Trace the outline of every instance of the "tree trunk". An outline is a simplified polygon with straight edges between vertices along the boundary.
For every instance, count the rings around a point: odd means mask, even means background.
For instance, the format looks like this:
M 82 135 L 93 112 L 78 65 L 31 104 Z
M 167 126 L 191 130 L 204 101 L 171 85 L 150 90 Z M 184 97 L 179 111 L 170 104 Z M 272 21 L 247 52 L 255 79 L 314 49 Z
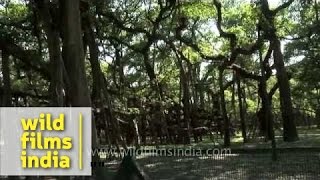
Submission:
M 143 57 L 143 59 L 147 74 L 149 78 L 151 83 L 151 87 L 155 90 L 157 96 L 159 96 L 159 99 L 162 99 L 163 96 L 161 86 L 159 86 L 154 69 L 150 63 L 149 62 L 149 51 L 148 49 L 144 52 Z
M 51 15 L 49 11 L 49 4 L 46 2 L 41 2 L 39 1 L 37 5 L 38 5 L 39 14 L 44 25 L 44 30 L 46 34 L 51 68 L 51 78 L 49 92 L 51 99 L 51 103 L 50 101 L 51 106 L 57 106 L 61 107 L 64 106 L 63 72 L 63 63 L 61 51 L 60 32 L 58 28 L 55 24 L 57 21 L 54 16 Z M 59 12 L 55 12 L 53 13 L 57 13 Z
M 283 56 L 281 50 L 281 44 L 279 39 L 275 38 L 274 39 L 271 43 L 271 45 L 274 49 L 273 55 L 277 73 L 277 78 L 279 83 L 280 99 L 281 110 L 283 122 L 283 140 L 289 142 L 298 140 L 298 136 L 294 117 L 292 104 L 291 97 L 290 86 L 288 76 L 284 65 Z
M 319 128 L 320 130 L 320 105 L 318 105 L 316 112 L 316 116 L 317 128 Z
M 70 0 L 64 2 L 65 6 L 64 13 L 65 20 L 64 29 L 64 42 L 63 40 L 65 51 L 65 62 L 67 71 L 69 75 L 70 83 L 71 83 L 69 89 L 70 101 L 72 104 L 72 106 L 81 107 L 90 107 L 91 105 L 90 95 L 87 82 L 85 68 L 84 54 L 82 36 L 79 5 L 80 0 Z
M 262 56 L 262 52 L 263 51 L 259 50 L 259 56 L 261 73 L 260 88 L 259 96 L 261 97 L 262 105 L 261 109 L 262 109 L 263 114 L 262 115 L 266 124 L 266 137 L 267 139 L 271 139 L 272 143 L 271 142 L 272 148 L 272 159 L 275 160 L 277 159 L 276 148 L 276 144 L 273 126 L 273 120 L 271 106 L 270 100 L 268 96 L 267 89 L 267 83 L 265 65 Z M 258 29 L 258 36 L 260 36 L 260 32 Z
M 64 60 L 69 77 L 70 85 L 67 92 L 70 99 L 71 105 L 75 107 L 91 107 L 91 102 L 89 90 L 87 81 L 86 77 L 83 44 L 81 27 L 80 10 L 80 0 L 70 0 L 66 1 L 62 1 L 64 22 L 63 29 L 64 27 L 64 37 L 63 41 L 64 45 Z M 92 121 L 92 149 L 98 148 L 98 142 L 95 121 Z M 99 167 L 92 169 L 98 179 L 106 179 L 109 177 L 105 177 L 105 170 Z M 100 159 L 97 154 L 92 157 L 92 161 L 100 162 Z
M 222 67 L 220 67 L 219 72 L 219 82 L 220 92 L 219 90 L 220 96 L 220 108 L 222 112 L 222 116 L 224 123 L 224 147 L 230 147 L 230 119 L 228 117 L 226 107 L 225 96 L 224 92 L 223 77 L 224 68 Z
M 143 58 L 143 59 L 147 74 L 150 80 L 151 88 L 154 90 L 156 97 L 160 103 L 160 109 L 157 109 L 161 111 L 158 115 L 160 115 L 156 118 L 161 122 L 161 129 L 160 131 L 167 137 L 169 137 L 168 128 L 167 123 L 165 119 L 165 115 L 163 111 L 162 103 L 164 99 L 164 95 L 162 86 L 161 86 L 160 82 L 158 82 L 154 69 L 154 67 L 150 64 L 149 60 L 150 60 L 149 56 L 150 50 L 149 51 L 150 46 L 149 45 L 151 44 L 147 44 L 144 49 Z
M 106 84 L 104 78 L 99 62 L 99 57 L 98 53 L 99 53 L 97 44 L 95 40 L 95 36 L 92 27 L 92 23 L 91 23 L 89 15 L 86 15 L 88 16 L 84 18 L 86 23 L 84 26 L 84 30 L 85 38 L 88 44 L 90 53 L 90 57 L 89 60 L 91 65 L 92 73 L 93 84 L 92 85 L 93 89 L 92 96 L 94 102 L 97 106 L 97 107 L 102 109 L 101 113 L 105 114 L 107 117 L 107 119 L 112 126 L 113 131 L 112 135 L 116 142 L 117 147 L 118 145 L 117 141 L 118 142 L 126 149 L 127 148 L 125 143 L 121 135 L 120 130 L 119 123 L 118 123 L 116 118 L 114 118 L 112 110 L 112 103 L 111 105 L 109 94 L 106 88 Z M 107 104 L 107 108 L 105 109 L 103 104 Z M 107 131 L 107 126 L 104 126 L 106 133 Z M 100 121 L 105 121 L 107 120 L 103 118 L 104 119 L 100 119 Z M 107 125 L 107 123 L 103 122 L 103 124 Z
M 236 77 L 237 79 L 235 72 L 233 75 L 234 82 L 232 84 L 232 88 L 231 103 L 231 111 L 230 116 L 229 116 L 231 120 L 233 119 L 235 123 L 238 119 L 237 115 L 236 111 L 237 113 L 236 104 L 236 84 L 237 86 Z
M 183 136 L 182 138 L 184 143 L 187 144 L 189 144 L 191 140 L 190 113 L 190 99 L 189 84 L 189 80 L 183 66 L 183 60 L 182 62 L 181 58 L 178 58 L 177 62 L 180 70 L 180 81 L 182 93 L 183 112 L 184 122 L 184 127 L 187 128 L 186 131 L 184 131 L 181 125 L 180 128 L 182 128 L 180 134 L 179 132 L 179 136 Z
M 267 0 L 261 0 L 261 10 L 263 14 L 267 21 L 262 28 L 268 36 L 266 38 L 270 41 L 270 45 L 273 49 L 273 54 L 275 66 L 277 73 L 277 79 L 279 84 L 280 98 L 280 102 L 283 124 L 283 140 L 289 142 L 298 140 L 298 134 L 296 128 L 293 112 L 293 108 L 291 98 L 290 86 L 288 76 L 284 64 L 283 55 L 281 51 L 281 43 L 278 37 L 277 38 L 275 23 L 274 24 L 276 14 L 271 10 L 269 9 L 269 5 Z
M 13 106 L 12 105 L 12 101 L 11 86 L 10 71 L 9 58 L 9 54 L 7 54 L 7 52 L 3 50 L 2 53 L 2 66 L 3 84 L 3 91 L 2 106 L 7 107 Z
M 206 90 L 205 92 L 204 87 L 201 83 L 198 87 L 199 97 L 200 108 L 203 109 L 205 108 L 205 96 Z M 208 100 L 209 98 L 211 96 L 208 96 Z M 208 102 L 211 102 L 209 99 Z
M 241 84 L 241 80 L 239 76 L 237 74 L 236 78 L 237 78 L 236 82 L 237 80 L 238 99 L 239 107 L 239 111 L 241 126 L 241 130 L 244 144 L 245 143 L 247 142 L 247 140 L 246 126 L 245 121 L 245 113 L 243 105 L 242 93 Z

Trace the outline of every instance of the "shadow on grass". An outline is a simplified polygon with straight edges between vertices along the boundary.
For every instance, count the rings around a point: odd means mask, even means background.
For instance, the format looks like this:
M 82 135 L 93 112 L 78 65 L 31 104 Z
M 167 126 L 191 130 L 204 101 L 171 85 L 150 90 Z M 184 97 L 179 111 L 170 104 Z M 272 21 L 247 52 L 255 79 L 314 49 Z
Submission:
M 274 163 L 271 159 L 270 154 L 264 154 L 243 154 L 221 155 L 217 155 L 210 157 L 138 157 L 137 162 L 143 167 L 145 171 L 152 179 L 159 180 L 197 180 L 220 179 L 253 179 L 251 180 L 260 179 L 320 179 L 320 165 L 319 154 L 315 153 L 289 153 L 279 154 L 279 160 Z

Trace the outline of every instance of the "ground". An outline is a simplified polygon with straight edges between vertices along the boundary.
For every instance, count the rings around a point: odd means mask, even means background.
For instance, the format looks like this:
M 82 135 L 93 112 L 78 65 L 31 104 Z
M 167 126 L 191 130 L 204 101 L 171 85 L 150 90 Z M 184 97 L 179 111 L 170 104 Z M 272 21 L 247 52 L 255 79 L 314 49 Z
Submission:
M 238 132 L 232 140 L 231 155 L 222 155 L 195 157 L 158 157 L 143 155 L 136 157 L 138 163 L 145 172 L 149 175 L 151 179 L 160 180 L 183 180 L 192 179 L 196 180 L 219 179 L 308 179 L 320 179 L 320 129 L 312 128 L 298 128 L 300 140 L 296 142 L 290 143 L 282 142 L 281 132 L 276 132 L 277 145 L 278 151 L 278 161 L 272 161 L 270 147 L 270 143 L 266 143 L 261 139 L 252 140 L 244 146 Z M 192 148 L 200 149 L 216 148 L 220 146 L 223 139 L 216 139 L 214 144 L 208 137 L 205 141 L 197 144 L 191 144 Z M 187 148 L 187 146 L 180 146 L 164 145 L 159 148 Z M 113 164 L 109 162 L 109 167 L 115 172 L 118 162 L 113 160 Z
M 224 156 L 206 157 L 152 157 L 138 158 L 137 161 L 142 166 L 146 173 L 150 175 L 152 179 L 165 180 L 191 179 L 196 180 L 219 179 L 253 179 L 251 180 L 260 179 L 320 179 L 319 173 L 320 165 L 319 154 L 301 153 L 287 153 L 283 154 L 280 154 L 278 162 L 273 162 L 270 157 L 270 154 L 236 154 Z

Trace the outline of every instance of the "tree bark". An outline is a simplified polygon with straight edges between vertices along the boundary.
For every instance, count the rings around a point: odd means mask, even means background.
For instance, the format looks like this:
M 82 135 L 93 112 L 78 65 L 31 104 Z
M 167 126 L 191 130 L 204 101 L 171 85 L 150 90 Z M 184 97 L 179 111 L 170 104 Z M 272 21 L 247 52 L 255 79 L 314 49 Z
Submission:
M 63 40 L 65 51 L 65 59 L 64 59 L 66 66 L 67 71 L 69 75 L 70 83 L 71 83 L 69 88 L 70 100 L 72 106 L 81 107 L 90 107 L 91 105 L 90 95 L 87 82 L 85 68 L 84 54 L 82 36 L 79 5 L 80 0 L 71 0 L 69 1 L 65 1 L 64 14 L 65 19 L 64 30 L 64 42 Z
M 224 92 L 223 77 L 224 67 L 220 67 L 219 72 L 219 82 L 220 92 L 219 90 L 220 96 L 220 108 L 222 112 L 222 116 L 224 123 L 224 147 L 230 147 L 230 120 L 227 114 L 226 105 L 225 96 Z
M 53 16 L 49 11 L 49 6 L 48 2 L 43 2 L 39 1 L 37 5 L 38 5 L 39 14 L 44 25 L 44 30 L 46 34 L 49 53 L 50 63 L 51 67 L 50 72 L 51 76 L 49 92 L 51 99 L 50 105 L 55 106 L 60 106 L 60 107 L 64 106 L 64 101 L 63 74 L 63 63 L 61 50 L 60 33 L 59 29 L 57 25 L 57 21 L 56 16 Z M 56 14 L 59 12 L 51 12 Z
M 9 55 L 6 51 L 2 50 L 2 66 L 3 84 L 3 89 L 2 106 L 7 107 L 13 106 L 12 105 L 12 96 L 11 87 L 10 70 Z
M 91 107 L 91 102 L 89 90 L 87 81 L 86 77 L 83 44 L 82 32 L 81 28 L 80 7 L 80 0 L 69 0 L 67 1 L 61 1 L 63 9 L 64 24 L 63 25 L 64 33 L 63 31 L 64 37 L 63 41 L 64 45 L 64 60 L 69 77 L 70 83 L 67 92 L 69 96 L 71 106 L 78 107 Z M 92 121 L 92 149 L 98 148 L 98 141 L 95 121 Z M 99 167 L 92 169 L 98 179 L 108 179 L 105 175 L 104 169 Z M 97 154 L 93 156 L 92 160 L 97 162 L 101 160 Z
M 283 57 L 283 55 L 281 51 L 281 45 L 280 40 L 276 38 L 272 41 L 271 46 L 273 46 L 274 50 L 273 54 L 274 58 L 275 66 L 276 64 L 277 77 L 279 84 L 280 100 L 281 110 L 283 122 L 283 140 L 289 142 L 298 140 L 298 136 L 293 112 L 293 108 L 292 104 L 290 87 L 289 80 L 284 64 Z
M 291 94 L 289 80 L 284 64 L 283 55 L 281 51 L 281 43 L 276 33 L 276 29 L 274 21 L 275 17 L 278 12 L 284 8 L 288 7 L 293 1 L 292 0 L 285 3 L 274 10 L 270 10 L 267 0 L 261 0 L 261 10 L 263 14 L 267 21 L 267 22 L 263 23 L 261 22 L 262 27 L 261 27 L 264 31 L 266 35 L 268 40 L 270 41 L 270 45 L 273 49 L 273 54 L 275 66 L 277 73 L 277 78 L 279 85 L 280 98 L 280 102 L 283 124 L 283 140 L 289 142 L 298 140 L 298 134 L 296 128 L 293 112 L 293 108 L 291 98 Z
M 318 105 L 316 112 L 316 116 L 317 128 L 319 128 L 320 130 L 320 105 Z
M 92 28 L 92 24 L 89 17 L 85 17 L 86 23 L 84 26 L 84 30 L 85 38 L 88 44 L 89 48 L 90 56 L 89 60 L 91 65 L 93 83 L 92 85 L 93 89 L 92 96 L 94 102 L 97 106 L 97 107 L 102 109 L 101 113 L 108 115 L 107 118 L 110 122 L 109 124 L 111 124 L 113 129 L 114 130 L 112 134 L 114 139 L 122 145 L 125 149 L 127 148 L 125 143 L 121 135 L 120 130 L 119 124 L 117 120 L 114 116 L 112 110 L 112 103 L 111 105 L 109 94 L 106 88 L 106 84 L 104 78 L 99 62 L 99 53 L 97 44 L 95 40 L 95 36 Z M 104 104 L 107 104 L 107 109 L 104 108 Z M 101 121 L 106 121 L 106 119 L 102 118 Z M 109 128 L 105 127 L 106 131 Z M 107 113 L 104 111 L 108 111 Z
M 181 100 L 183 105 L 183 109 L 184 125 L 186 129 L 187 127 L 187 131 L 184 131 L 181 125 L 180 128 L 182 128 L 180 134 L 179 132 L 179 136 L 184 136 L 179 138 L 184 140 L 182 141 L 186 144 L 189 144 L 191 140 L 190 118 L 190 97 L 189 84 L 189 80 L 186 72 L 183 66 L 183 62 L 181 58 L 179 57 L 177 57 L 177 64 L 180 70 L 180 76 L 181 92 L 182 90 L 181 97 L 182 97 Z
M 266 138 L 271 140 L 272 150 L 272 158 L 273 160 L 277 160 L 276 148 L 276 144 L 273 126 L 273 119 L 271 106 L 271 102 L 268 95 L 267 88 L 267 84 L 266 69 L 265 62 L 262 57 L 262 52 L 263 51 L 259 50 L 259 60 L 261 72 L 260 89 L 259 96 L 261 97 L 262 105 L 261 109 L 263 113 L 262 115 L 266 124 L 266 130 L 265 128 Z M 260 31 L 258 28 L 258 35 L 260 38 Z
M 245 113 L 243 105 L 242 93 L 241 84 L 241 80 L 239 76 L 237 74 L 236 78 L 237 78 L 236 82 L 237 80 L 238 99 L 239 107 L 239 111 L 241 126 L 241 130 L 244 144 L 245 143 L 247 142 L 247 140 L 246 126 L 245 121 Z

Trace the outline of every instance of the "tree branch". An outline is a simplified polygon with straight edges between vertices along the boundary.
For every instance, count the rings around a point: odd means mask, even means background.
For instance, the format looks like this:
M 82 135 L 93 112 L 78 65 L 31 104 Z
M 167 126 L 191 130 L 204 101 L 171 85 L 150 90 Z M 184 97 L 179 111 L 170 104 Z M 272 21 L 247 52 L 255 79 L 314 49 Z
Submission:
M 247 70 L 243 69 L 243 68 L 236 64 L 232 64 L 229 68 L 235 71 L 236 71 L 236 73 L 242 77 L 252 79 L 259 81 L 261 80 L 261 76 L 253 74 L 254 73 L 247 72 Z
M 272 14 L 275 15 L 280 11 L 290 6 L 294 1 L 295 0 L 288 0 L 288 1 L 277 7 L 276 9 L 272 10 Z
M 44 78 L 49 79 L 50 79 L 50 75 L 48 69 L 47 70 L 48 65 L 46 63 L 42 62 L 41 57 L 39 56 L 35 53 L 36 51 L 29 50 L 25 50 L 21 47 L 15 44 L 11 38 L 0 36 L 0 49 L 3 50 L 4 50 L 16 58 L 21 60 L 27 66 L 41 74 Z

